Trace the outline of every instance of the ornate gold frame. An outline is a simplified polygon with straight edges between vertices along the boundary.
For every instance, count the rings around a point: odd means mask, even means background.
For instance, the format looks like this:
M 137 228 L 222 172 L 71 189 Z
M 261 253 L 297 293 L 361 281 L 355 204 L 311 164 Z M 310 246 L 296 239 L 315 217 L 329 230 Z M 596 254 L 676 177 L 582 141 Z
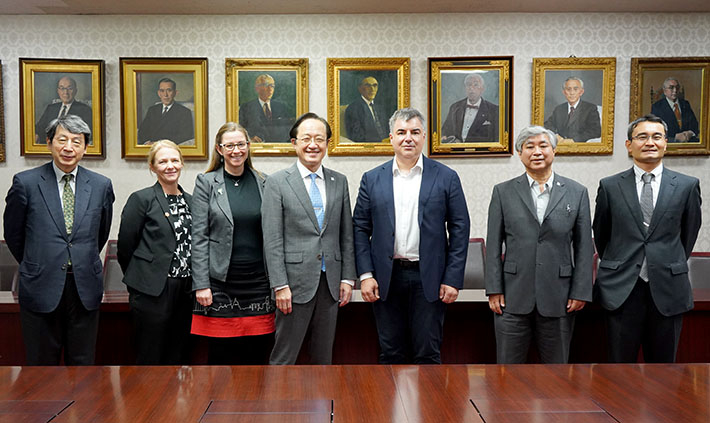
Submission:
M 498 56 L 496 57 L 442 57 L 428 58 L 428 66 L 429 86 L 428 93 L 429 157 L 467 157 L 490 156 L 507 156 L 512 154 L 512 146 L 511 129 L 513 117 L 513 56 Z M 442 92 L 443 88 L 442 73 L 451 71 L 460 72 L 475 72 L 498 71 L 499 75 L 498 85 L 496 89 L 499 101 L 498 132 L 498 139 L 482 142 L 442 143 L 441 138 L 442 127 L 449 110 L 442 110 Z
M 207 69 L 208 63 L 206 58 L 120 58 L 120 86 L 122 149 L 122 157 L 129 159 L 145 158 L 151 145 L 138 145 L 138 133 L 137 105 L 138 97 L 137 73 L 169 74 L 184 73 L 193 75 L 194 116 L 194 127 L 195 137 L 194 145 L 179 145 L 180 149 L 185 159 L 206 159 L 208 150 L 208 74 Z
M 104 60 L 41 59 L 35 59 L 19 58 L 20 87 L 21 145 L 21 156 L 49 156 L 50 154 L 45 140 L 36 139 L 35 124 L 39 117 L 35 115 L 35 95 L 38 90 L 35 79 L 38 74 L 45 73 L 85 73 L 91 75 L 91 87 L 92 135 L 90 143 L 87 147 L 85 157 L 105 158 L 104 99 Z
M 616 58 L 533 58 L 532 112 L 531 120 L 532 124 L 543 126 L 545 119 L 545 71 L 602 71 L 602 95 L 601 142 L 593 142 L 559 143 L 556 149 L 556 155 L 572 155 L 613 154 L 614 126 L 615 88 Z
M 629 117 L 630 121 L 650 112 L 653 94 L 663 90 L 658 81 L 670 76 L 681 78 L 690 72 L 700 72 L 699 94 L 690 92 L 685 93 L 688 97 L 693 96 L 697 99 L 690 102 L 700 107 L 694 110 L 699 126 L 699 142 L 684 142 L 680 143 L 668 142 L 665 155 L 710 155 L 710 138 L 708 134 L 710 127 L 708 116 L 710 105 L 710 57 L 674 57 L 670 58 L 631 58 Z M 685 85 L 682 80 L 680 85 Z
M 296 80 L 295 93 L 289 95 L 295 95 L 296 112 L 293 120 L 308 111 L 309 105 L 309 62 L 307 58 L 276 59 L 250 59 L 229 58 L 225 59 L 226 76 L 226 116 L 228 121 L 239 123 L 239 71 L 257 71 L 261 72 L 288 71 L 294 72 Z M 254 155 L 275 156 L 296 155 L 291 142 L 251 142 L 250 147 L 250 153 Z
M 340 96 L 341 90 L 341 71 L 391 71 L 396 72 L 397 89 L 396 96 L 397 109 L 409 107 L 410 101 L 410 58 L 398 57 L 400 58 L 327 58 L 328 121 L 333 131 L 333 136 L 328 146 L 328 154 L 334 156 L 377 155 L 393 155 L 393 150 L 390 142 L 353 142 L 341 136 L 341 106 Z

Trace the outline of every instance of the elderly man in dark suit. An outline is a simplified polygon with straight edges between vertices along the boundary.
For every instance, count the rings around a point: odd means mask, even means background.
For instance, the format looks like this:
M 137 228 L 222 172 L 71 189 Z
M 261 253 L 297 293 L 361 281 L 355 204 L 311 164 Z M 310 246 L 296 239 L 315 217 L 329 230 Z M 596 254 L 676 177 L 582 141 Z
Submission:
M 250 142 L 289 142 L 289 131 L 293 123 L 293 116 L 289 115 L 288 109 L 285 103 L 272 98 L 274 93 L 276 84 L 274 78 L 267 74 L 262 74 L 255 79 L 255 88 L 258 98 L 243 104 L 239 107 L 239 124 L 246 128 L 250 136 Z
M 174 100 L 178 92 L 175 81 L 169 78 L 162 78 L 159 82 L 159 86 L 157 94 L 161 102 L 154 105 L 149 108 L 145 116 L 138 129 L 138 144 L 147 144 L 164 139 L 170 140 L 177 144 L 183 144 L 193 142 L 195 137 L 192 112 L 186 107 Z
M 596 246 L 600 260 L 595 287 L 595 296 L 606 311 L 609 360 L 613 362 L 636 362 L 639 350 L 643 346 L 644 362 L 674 362 L 682 325 L 682 314 L 693 307 L 692 289 L 689 282 L 687 261 L 693 249 L 701 224 L 701 199 L 698 179 L 672 171 L 664 167 L 662 161 L 667 146 L 666 123 L 655 115 L 646 115 L 632 122 L 628 128 L 626 146 L 633 159 L 633 168 L 600 180 L 593 225 Z
M 358 86 L 360 97 L 346 107 L 344 119 L 347 137 L 354 142 L 381 142 L 388 137 L 387 122 L 387 115 L 381 102 L 374 102 L 379 88 L 377 80 L 374 77 L 370 76 L 363 79 Z
M 64 76 L 57 81 L 57 92 L 59 100 L 51 103 L 47 106 L 35 126 L 35 138 L 37 143 L 44 143 L 47 135 L 46 130 L 50 122 L 57 118 L 70 114 L 78 116 L 88 125 L 91 131 L 93 118 L 91 107 L 75 99 L 78 92 L 76 80 L 69 76 Z
M 306 113 L 298 119 L 291 130 L 292 142 L 299 160 L 294 165 L 271 175 L 266 181 L 262 203 L 262 227 L 270 284 L 274 290 L 277 308 L 275 344 L 270 359 L 270 364 L 294 364 L 297 358 L 307 332 L 310 332 L 309 349 L 311 364 L 331 364 L 338 307 L 344 306 L 350 301 L 355 272 L 351 208 L 347 180 L 344 175 L 321 166 L 332 135 L 328 122 L 313 113 Z
M 545 121 L 544 126 L 557 134 L 558 142 L 587 142 L 588 140 L 601 137 L 601 127 L 599 113 L 596 105 L 582 100 L 581 97 L 584 93 L 584 83 L 580 78 L 572 76 L 566 79 L 563 85 L 562 91 L 567 101 L 557 106 L 553 111 L 549 118 Z
M 467 97 L 452 104 L 441 130 L 442 134 L 441 143 L 478 142 L 497 142 L 499 137 L 499 106 L 492 103 L 482 98 L 485 88 L 484 81 L 480 74 L 474 73 L 466 76 L 464 81 Z
M 87 124 L 77 116 L 67 115 L 51 122 L 47 134 L 47 145 L 53 159 L 50 163 L 16 174 L 7 196 L 4 217 L 4 235 L 10 250 L 19 263 L 19 291 L 20 317 L 28 365 L 59 365 L 63 349 L 65 365 L 90 365 L 94 363 L 95 347 L 98 325 L 98 311 L 103 292 L 102 264 L 99 253 L 108 239 L 111 224 L 114 195 L 110 179 L 77 165 L 84 155 L 91 134 Z
M 663 88 L 664 98 L 659 100 L 652 105 L 651 113 L 659 117 L 666 123 L 668 130 L 667 134 L 668 142 L 697 142 L 699 134 L 699 124 L 690 104 L 687 100 L 679 97 L 681 86 L 677 78 L 673 77 L 668 77 L 663 84 Z
M 542 363 L 567 363 L 576 313 L 592 298 L 592 270 L 593 248 L 591 233 L 590 207 L 587 189 L 579 183 L 553 172 L 552 167 L 557 140 L 552 132 L 540 126 L 531 126 L 522 130 L 516 140 L 515 147 L 525 168 L 525 174 L 495 186 L 489 206 L 485 284 L 491 310 L 495 312 L 494 317 L 498 364 L 525 363 L 530 342 L 534 337 Z

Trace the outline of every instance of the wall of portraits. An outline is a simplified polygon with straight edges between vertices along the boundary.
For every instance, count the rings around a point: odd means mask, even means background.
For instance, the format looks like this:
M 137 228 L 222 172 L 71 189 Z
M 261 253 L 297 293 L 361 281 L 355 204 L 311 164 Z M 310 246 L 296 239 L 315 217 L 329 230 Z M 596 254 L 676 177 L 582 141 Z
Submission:
M 328 113 L 326 58 L 383 57 L 409 57 L 411 61 L 410 105 L 427 114 L 427 58 L 459 56 L 514 56 L 513 135 L 531 122 L 533 57 L 616 57 L 616 77 L 613 155 L 566 155 L 556 157 L 554 170 L 587 186 L 593 203 L 599 179 L 632 166 L 624 147 L 629 110 L 631 57 L 710 56 L 710 14 L 467 14 L 363 15 L 193 16 L 0 16 L 0 56 L 2 75 L 6 161 L 0 164 L 0 195 L 4 197 L 16 172 L 45 163 L 47 158 L 21 156 L 19 58 L 97 59 L 105 61 L 105 159 L 84 158 L 83 165 L 108 175 L 114 182 L 116 197 L 112 238 L 116 239 L 120 213 L 130 193 L 155 182 L 144 161 L 121 159 L 120 57 L 206 57 L 208 61 L 208 152 L 212 155 L 215 132 L 226 119 L 225 58 L 309 58 L 309 109 L 325 117 Z M 440 159 L 460 173 L 471 216 L 471 237 L 485 237 L 487 208 L 493 185 L 522 173 L 523 167 L 516 155 L 505 157 L 447 158 Z M 327 157 L 324 164 L 348 176 L 353 204 L 362 174 L 388 158 L 381 156 L 341 157 Z M 673 156 L 663 161 L 668 167 L 699 178 L 707 198 L 710 191 L 710 159 L 706 156 Z M 256 156 L 253 164 L 260 170 L 270 174 L 293 163 L 294 156 Z M 710 197 L 703 203 L 704 226 L 695 247 L 699 252 L 710 250 Z M 191 193 L 196 175 L 207 167 L 207 161 L 188 161 L 180 181 Z M 254 28 L 271 28 L 267 38 Z

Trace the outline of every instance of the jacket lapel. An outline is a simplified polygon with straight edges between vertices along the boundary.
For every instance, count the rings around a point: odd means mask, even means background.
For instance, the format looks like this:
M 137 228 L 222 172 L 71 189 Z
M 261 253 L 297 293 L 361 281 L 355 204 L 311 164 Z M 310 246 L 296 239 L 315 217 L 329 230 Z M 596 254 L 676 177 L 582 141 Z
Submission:
M 223 167 L 217 170 L 214 174 L 213 186 L 212 188 L 214 197 L 218 206 L 222 211 L 232 226 L 234 225 L 233 218 L 225 185 L 223 170 Z
M 521 201 L 524 203 L 536 222 L 537 222 L 537 213 L 533 202 L 527 177 L 525 173 L 517 178 L 515 187 L 517 192 L 520 197 Z
M 631 214 L 641 233 L 645 235 L 647 231 L 643 223 L 643 216 L 638 198 L 636 187 L 635 176 L 633 169 L 633 167 L 626 172 L 622 174 L 619 183 L 619 187 L 622 193 L 622 196 L 627 204 Z
M 69 239 L 72 239 L 84 216 L 89 204 L 89 201 L 91 197 L 92 187 L 89 182 L 89 179 L 81 166 L 79 166 L 77 170 L 75 193 L 75 202 L 73 228 L 74 228 Z
M 425 206 L 430 196 L 432 189 L 437 177 L 439 169 L 434 162 L 423 156 L 423 166 L 419 197 L 418 214 L 418 222 L 421 228 Z
M 677 186 L 676 177 L 664 168 L 660 185 L 659 192 L 652 216 L 652 218 L 648 230 L 648 235 L 649 237 L 658 225 L 668 206 L 672 199 Z
M 171 230 L 174 235 L 174 229 L 178 220 L 170 211 L 169 204 L 161 186 L 157 181 L 153 188 L 154 194 L 169 225 Z M 182 188 L 179 189 L 182 191 Z
M 39 186 L 40 191 L 50 214 L 61 235 L 66 239 L 68 239 L 61 202 L 59 196 L 58 186 L 53 168 L 51 162 L 44 166 L 45 167 L 41 176 L 43 180 Z
M 324 219 L 322 231 L 325 231 L 335 203 L 336 199 L 336 183 L 335 178 L 330 170 L 323 167 L 323 171 L 324 179 L 326 190 L 326 203 Z
M 288 175 L 286 179 L 294 194 L 303 207 L 306 213 L 312 222 L 316 231 L 320 231 L 313 207 L 308 192 L 307 192 L 302 178 L 295 163 L 292 167 L 286 170 Z M 326 190 L 326 196 L 328 196 L 328 192 Z
M 393 176 L 392 172 L 393 166 L 393 160 L 391 160 L 382 165 L 381 170 L 377 175 L 377 179 L 375 182 L 375 186 L 384 191 L 382 196 L 385 202 L 385 206 L 392 228 L 395 228 L 394 196 L 393 187 Z
M 549 216 L 551 212 L 560 202 L 562 198 L 566 195 L 567 189 L 563 180 L 557 175 L 555 175 L 553 186 L 550 193 L 550 200 L 544 215 L 543 222 Z

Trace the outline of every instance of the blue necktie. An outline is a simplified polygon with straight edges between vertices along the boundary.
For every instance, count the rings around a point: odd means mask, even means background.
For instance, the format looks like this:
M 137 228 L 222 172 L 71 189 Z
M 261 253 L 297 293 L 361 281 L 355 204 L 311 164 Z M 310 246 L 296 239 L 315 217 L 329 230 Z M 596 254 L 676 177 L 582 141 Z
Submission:
M 322 230 L 324 218 L 324 212 L 323 201 L 319 190 L 316 184 L 316 180 L 317 176 L 314 172 L 310 175 L 311 181 L 310 194 L 310 198 L 319 227 L 319 230 Z M 321 270 L 325 272 L 325 267 L 324 254 L 321 254 Z

